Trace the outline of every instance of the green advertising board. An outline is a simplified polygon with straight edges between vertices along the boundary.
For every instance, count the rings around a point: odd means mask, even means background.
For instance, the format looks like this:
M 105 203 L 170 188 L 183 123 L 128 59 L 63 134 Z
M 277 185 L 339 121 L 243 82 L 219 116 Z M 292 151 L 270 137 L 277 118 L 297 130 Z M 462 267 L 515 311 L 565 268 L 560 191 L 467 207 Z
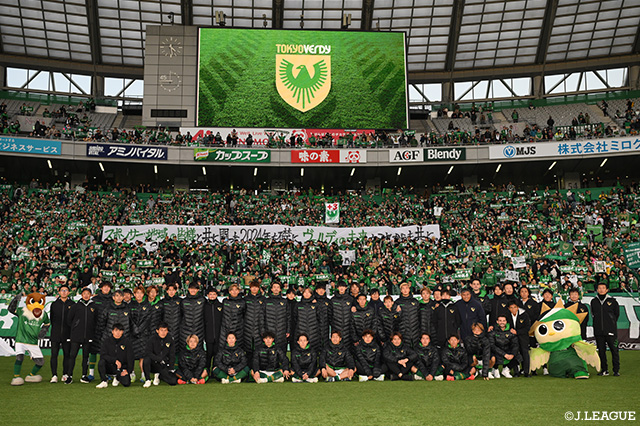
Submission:
M 198 127 L 258 127 L 332 129 L 350 128 L 359 129 L 389 128 L 403 129 L 408 127 L 405 45 L 405 33 L 399 32 L 307 31 L 268 30 L 227 28 L 201 28 L 199 40 L 198 101 L 197 123 Z
M 197 161 L 222 162 L 231 163 L 270 163 L 271 159 L 271 151 L 263 149 L 239 149 L 217 148 L 194 148 L 194 159 Z

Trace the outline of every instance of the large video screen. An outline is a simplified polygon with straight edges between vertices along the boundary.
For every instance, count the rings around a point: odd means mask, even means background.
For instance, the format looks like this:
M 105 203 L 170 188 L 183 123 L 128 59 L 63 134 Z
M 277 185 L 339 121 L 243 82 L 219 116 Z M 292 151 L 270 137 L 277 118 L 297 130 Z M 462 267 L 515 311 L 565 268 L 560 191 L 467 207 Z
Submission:
M 344 128 L 374 129 L 379 128 L 407 128 L 407 89 L 404 33 L 374 32 L 266 30 L 219 28 L 201 28 L 199 41 L 198 127 Z

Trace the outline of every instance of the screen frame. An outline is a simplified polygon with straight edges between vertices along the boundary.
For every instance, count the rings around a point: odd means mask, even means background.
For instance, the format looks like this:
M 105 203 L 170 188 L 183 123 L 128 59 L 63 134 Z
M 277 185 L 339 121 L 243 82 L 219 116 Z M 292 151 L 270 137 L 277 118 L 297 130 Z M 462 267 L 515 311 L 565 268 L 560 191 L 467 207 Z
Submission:
M 315 32 L 322 31 L 320 32 L 342 33 L 346 31 L 322 29 L 284 29 L 264 28 L 242 27 L 227 27 L 205 26 L 199 26 L 197 34 L 197 57 L 196 84 L 195 88 L 196 92 L 196 99 L 194 123 L 194 127 L 229 127 L 227 126 L 201 126 L 199 122 L 199 104 L 200 82 L 201 36 L 202 29 L 214 29 L 222 31 L 226 29 L 236 29 L 258 31 L 276 31 Z M 391 31 L 363 30 L 359 30 L 351 30 L 347 32 L 368 33 L 381 33 L 379 32 L 398 34 L 403 34 L 404 63 L 403 61 L 405 81 L 405 129 L 402 130 L 408 130 L 410 122 L 409 109 L 409 92 L 408 69 L 408 51 L 408 34 L 404 31 Z M 319 127 L 317 129 L 324 129 Z

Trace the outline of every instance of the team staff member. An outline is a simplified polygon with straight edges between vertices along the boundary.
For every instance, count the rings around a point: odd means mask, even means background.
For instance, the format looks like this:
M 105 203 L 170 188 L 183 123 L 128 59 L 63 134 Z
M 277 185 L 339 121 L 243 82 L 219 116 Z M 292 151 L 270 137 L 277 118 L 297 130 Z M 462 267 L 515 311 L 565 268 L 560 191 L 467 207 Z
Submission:
M 88 371 L 91 346 L 94 339 L 95 323 L 97 314 L 94 301 L 91 297 L 92 292 L 90 288 L 86 287 L 81 291 L 81 299 L 71 307 L 68 318 L 70 326 L 70 353 L 69 372 L 73 373 L 78 352 L 82 347 L 82 370 L 81 383 L 89 383 Z M 74 380 L 70 374 L 65 383 L 70 383 Z
M 100 359 L 98 365 L 98 369 L 102 382 L 95 387 L 100 388 L 107 388 L 108 375 L 114 375 L 113 386 L 117 386 L 121 384 L 125 387 L 129 387 L 131 384 L 130 374 L 133 369 L 134 365 L 133 349 L 130 341 L 124 334 L 124 326 L 119 323 L 115 323 L 111 329 L 111 336 L 104 339 L 101 346 Z
M 591 313 L 593 320 L 593 328 L 599 355 L 601 362 L 601 371 L 597 375 L 604 376 L 609 375 L 606 352 L 607 345 L 612 354 L 613 372 L 613 376 L 619 376 L 620 365 L 617 335 L 617 322 L 619 315 L 619 305 L 615 298 L 608 295 L 608 286 L 604 283 L 598 283 L 597 288 L 597 296 L 591 300 Z
M 568 308 L 575 304 L 579 305 L 578 306 L 576 312 L 577 314 L 585 313 L 589 314 L 589 310 L 586 304 L 581 302 L 580 297 L 580 292 L 578 288 L 572 287 L 569 292 L 569 301 L 565 304 L 565 308 Z M 587 325 L 588 321 L 581 321 L 581 336 L 583 340 L 587 340 Z
M 155 386 L 159 385 L 161 380 L 172 386 L 177 385 L 177 378 L 174 372 L 172 371 L 175 360 L 176 349 L 173 337 L 169 334 L 168 325 L 162 321 L 156 330 L 156 333 L 148 339 L 143 364 L 143 375 L 146 379 L 143 387 L 147 388 L 152 385 L 151 374 L 154 374 L 153 385 Z
M 69 288 L 65 283 L 59 287 L 58 292 L 59 296 L 51 305 L 49 315 L 51 323 L 50 333 L 51 349 L 51 353 L 50 364 L 52 373 L 52 377 L 50 383 L 58 383 L 58 360 L 60 348 L 62 348 L 63 354 L 62 381 L 66 383 L 70 375 L 71 377 L 74 372 L 68 368 L 71 360 L 70 355 L 70 329 L 68 321 L 69 313 L 74 303 L 69 297 Z
M 511 333 L 515 335 L 517 338 L 519 350 L 519 355 L 522 359 L 522 371 L 525 377 L 529 377 L 530 358 L 529 353 L 529 331 L 531 327 L 531 321 L 525 310 L 519 307 L 516 301 L 511 300 L 509 303 L 508 307 L 510 314 L 507 318 Z

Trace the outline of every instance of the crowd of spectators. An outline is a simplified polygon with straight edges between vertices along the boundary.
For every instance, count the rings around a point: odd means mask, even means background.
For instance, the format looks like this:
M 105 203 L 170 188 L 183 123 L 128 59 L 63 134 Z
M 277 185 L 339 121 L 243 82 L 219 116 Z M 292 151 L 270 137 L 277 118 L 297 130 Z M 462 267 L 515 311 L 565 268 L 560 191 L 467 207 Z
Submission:
M 606 282 L 613 291 L 637 291 L 638 277 L 625 264 L 623 249 L 625 243 L 639 241 L 640 192 L 635 182 L 628 187 L 596 188 L 563 192 L 547 189 L 524 194 L 510 185 L 505 192 L 488 192 L 470 188 L 419 196 L 404 191 L 383 195 L 336 195 L 330 199 L 341 203 L 340 227 L 440 225 L 441 239 L 409 239 L 365 238 L 336 242 L 321 237 L 307 242 L 289 241 L 219 239 L 210 243 L 167 238 L 151 249 L 147 242 L 102 240 L 103 225 L 175 224 L 188 225 L 231 225 L 276 224 L 307 226 L 324 226 L 325 197 L 308 192 L 285 195 L 242 193 L 233 194 L 211 193 L 140 194 L 130 190 L 114 190 L 110 192 L 76 191 L 57 183 L 47 191 L 36 186 L 24 187 L 2 185 L 0 230 L 3 239 L 0 254 L 0 294 L 39 291 L 51 294 L 59 277 L 64 276 L 74 292 L 88 285 L 95 289 L 107 279 L 117 288 L 131 288 L 138 284 L 157 284 L 161 290 L 169 283 L 177 283 L 182 294 L 193 281 L 222 290 L 223 294 L 232 282 L 245 288 L 255 279 L 264 287 L 276 280 L 296 290 L 325 281 L 331 288 L 342 279 L 352 286 L 352 292 L 369 292 L 375 288 L 383 294 L 398 294 L 400 282 L 409 281 L 417 294 L 424 287 L 447 286 L 454 291 L 475 277 L 488 289 L 506 280 L 528 287 L 536 294 L 546 287 L 565 295 L 573 286 L 588 293 L 597 282 Z M 340 250 L 354 250 L 356 260 L 349 265 L 343 264 Z M 144 267 L 138 261 L 150 261 Z

